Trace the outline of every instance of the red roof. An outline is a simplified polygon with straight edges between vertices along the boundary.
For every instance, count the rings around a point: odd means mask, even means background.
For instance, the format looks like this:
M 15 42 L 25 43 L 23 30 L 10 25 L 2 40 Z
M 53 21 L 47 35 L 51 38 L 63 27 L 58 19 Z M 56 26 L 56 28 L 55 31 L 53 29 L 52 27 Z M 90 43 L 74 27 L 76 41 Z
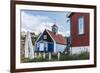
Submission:
M 61 34 L 57 34 L 55 35 L 52 31 L 48 30 L 47 30 L 51 36 L 56 42 L 64 45 L 67 44 L 66 40 Z

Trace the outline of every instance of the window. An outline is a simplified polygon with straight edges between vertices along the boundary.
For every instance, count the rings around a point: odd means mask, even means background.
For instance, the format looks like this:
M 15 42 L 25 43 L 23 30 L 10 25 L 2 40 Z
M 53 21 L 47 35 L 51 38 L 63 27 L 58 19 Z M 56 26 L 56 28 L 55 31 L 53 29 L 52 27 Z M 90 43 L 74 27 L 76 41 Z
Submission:
M 84 27 L 85 23 L 84 25 L 84 17 L 82 15 L 80 18 L 79 16 L 78 23 L 78 34 L 84 34 L 84 29 L 85 31 Z
M 39 51 L 44 51 L 44 43 L 40 43 L 39 47 Z
M 43 35 L 45 36 L 42 38 L 47 39 L 47 35 Z

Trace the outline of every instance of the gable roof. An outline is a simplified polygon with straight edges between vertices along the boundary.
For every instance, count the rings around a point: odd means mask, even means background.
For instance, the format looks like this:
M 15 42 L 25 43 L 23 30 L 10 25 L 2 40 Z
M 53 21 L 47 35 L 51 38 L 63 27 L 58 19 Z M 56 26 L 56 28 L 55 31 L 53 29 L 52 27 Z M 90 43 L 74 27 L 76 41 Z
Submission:
M 55 35 L 52 31 L 48 30 L 46 30 L 51 36 L 55 41 L 57 43 L 65 45 L 67 44 L 66 40 L 67 41 L 61 34 L 57 34 Z

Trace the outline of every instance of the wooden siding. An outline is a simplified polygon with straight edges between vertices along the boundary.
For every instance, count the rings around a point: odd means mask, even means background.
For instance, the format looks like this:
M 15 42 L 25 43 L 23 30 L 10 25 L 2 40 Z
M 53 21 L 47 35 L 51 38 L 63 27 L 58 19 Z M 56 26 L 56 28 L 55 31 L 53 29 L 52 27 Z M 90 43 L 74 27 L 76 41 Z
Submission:
M 89 32 L 90 28 L 90 24 L 89 13 L 72 13 L 74 14 L 70 17 L 71 23 L 71 32 L 72 42 L 72 46 L 75 46 L 73 47 L 78 46 L 89 46 L 89 37 L 90 33 Z M 80 16 L 84 16 L 85 30 L 84 28 L 85 34 L 81 35 L 78 34 L 78 19 Z
M 56 52 L 62 52 L 63 53 L 66 47 L 66 45 L 58 44 L 56 42 Z
M 36 43 L 35 50 L 37 52 L 53 52 L 54 50 L 54 42 L 50 36 L 46 31 L 47 30 L 45 30 Z M 44 51 L 41 51 L 39 46 L 37 46 L 41 44 L 40 43 L 44 43 L 44 45 L 46 41 L 47 42 L 47 46 L 49 47 L 46 47 L 48 48 L 44 47 Z M 48 36 L 46 37 L 48 38 L 44 39 L 44 35 Z M 42 41 L 43 42 L 41 42 L 41 41 Z M 45 46 L 46 46 L 46 45 L 45 44 Z M 46 51 L 46 49 L 47 49 L 47 50 Z
M 42 35 L 37 42 L 41 40 L 48 41 L 49 42 L 53 42 L 52 38 L 50 36 L 46 31 L 47 30 L 45 30 Z M 45 39 L 43 38 L 45 34 L 46 36 L 47 34 L 47 39 Z

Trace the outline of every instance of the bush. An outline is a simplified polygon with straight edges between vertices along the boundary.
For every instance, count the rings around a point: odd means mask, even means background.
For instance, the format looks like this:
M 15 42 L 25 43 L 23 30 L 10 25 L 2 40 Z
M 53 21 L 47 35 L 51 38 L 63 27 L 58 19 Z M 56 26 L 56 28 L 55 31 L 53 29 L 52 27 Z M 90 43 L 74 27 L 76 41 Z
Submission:
M 87 52 L 81 52 L 83 53 L 70 55 L 66 54 L 61 54 L 60 60 L 62 61 L 67 60 L 84 60 L 89 59 L 89 53 Z
M 87 52 L 82 52 L 82 53 L 78 55 L 79 59 L 84 60 L 85 59 L 89 59 L 89 53 Z

